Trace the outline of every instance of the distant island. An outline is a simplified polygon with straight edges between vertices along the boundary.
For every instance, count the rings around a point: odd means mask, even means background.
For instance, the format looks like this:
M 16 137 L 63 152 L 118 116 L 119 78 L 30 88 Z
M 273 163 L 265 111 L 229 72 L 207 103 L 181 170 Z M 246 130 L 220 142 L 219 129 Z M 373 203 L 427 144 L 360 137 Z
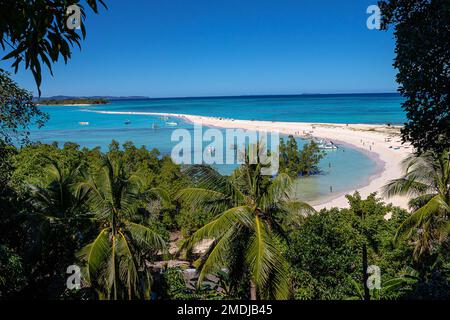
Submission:
M 69 100 L 80 100 L 84 99 L 95 100 L 105 100 L 109 101 L 120 100 L 146 100 L 150 99 L 149 97 L 145 96 L 74 96 L 56 95 L 58 96 L 53 96 L 37 98 L 37 97 L 34 98 L 34 102 L 38 104 L 44 104 L 41 102 L 51 100 L 59 101 L 64 100 L 66 101 Z
M 73 98 L 69 99 L 45 99 L 37 101 L 38 106 L 39 105 L 101 105 L 109 103 L 109 100 L 101 98 Z

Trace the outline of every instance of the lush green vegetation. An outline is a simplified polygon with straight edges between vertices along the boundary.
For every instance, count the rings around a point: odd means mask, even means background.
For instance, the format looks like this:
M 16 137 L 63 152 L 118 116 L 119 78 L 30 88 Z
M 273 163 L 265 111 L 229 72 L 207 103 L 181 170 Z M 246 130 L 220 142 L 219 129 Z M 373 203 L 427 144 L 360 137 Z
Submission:
M 381 273 L 381 289 L 368 290 L 370 299 L 449 298 L 449 241 L 441 224 L 427 224 L 426 217 L 420 221 L 441 231 L 441 237 L 432 239 L 429 254 L 415 254 L 426 229 L 420 225 L 408 223 L 415 215 L 383 203 L 374 195 L 364 200 L 357 194 L 348 197 L 350 208 L 315 211 L 307 205 L 289 198 L 291 179 L 286 173 L 273 178 L 260 175 L 261 164 L 245 164 L 229 177 L 223 177 L 209 167 L 199 166 L 182 168 L 154 150 L 135 147 L 131 142 L 120 146 L 114 141 L 105 154 L 99 149 L 86 149 L 72 143 L 61 145 L 32 144 L 17 150 L 11 147 L 2 162 L 2 175 L 0 231 L 3 236 L 0 241 L 0 290 L 2 298 L 22 297 L 73 299 L 148 299 L 151 294 L 162 299 L 286 298 L 303 299 L 364 299 L 363 263 L 379 266 Z M 168 268 L 160 274 L 154 262 L 181 259 L 200 270 L 195 279 L 188 281 L 183 277 L 183 268 Z M 74 264 L 83 266 L 82 288 L 77 290 L 66 289 L 67 267 Z M 203 254 L 194 253 L 195 244 L 203 239 L 215 239 Z M 170 235 L 175 233 L 185 235 L 176 244 L 170 242 Z M 413 230 L 406 238 L 397 236 L 405 229 L 406 224 Z M 448 217 L 438 210 L 434 216 L 448 223 Z M 217 275 L 216 283 L 204 279 L 211 275 Z M 179 248 L 169 254 L 170 245 Z
M 114 141 L 105 155 L 98 149 L 80 149 L 76 144 L 68 143 L 59 149 L 56 145 L 35 144 L 13 151 L 5 160 L 13 170 L 5 179 L 6 188 L 2 190 L 1 231 L 4 236 L 1 241 L 3 258 L 24 269 L 26 280 L 20 294 L 56 298 L 65 296 L 66 267 L 86 261 L 86 285 L 93 289 L 90 294 L 103 298 L 148 297 L 149 291 L 144 283 L 150 284 L 151 276 L 141 263 L 154 260 L 156 255 L 161 255 L 169 236 L 169 230 L 174 226 L 163 222 L 167 212 L 178 210 L 167 204 L 165 190 L 175 191 L 189 183 L 169 157 L 160 157 L 156 150 L 149 151 L 144 148 L 138 149 L 129 142 L 121 148 Z M 5 280 L 5 285 L 16 287 Z M 111 277 L 105 279 L 107 272 Z
M 446 152 L 436 154 L 431 152 L 405 160 L 405 176 L 388 184 L 385 189 L 386 195 L 411 194 L 417 196 L 410 202 L 412 213 L 382 203 L 375 194 L 364 200 L 357 194 L 348 197 L 350 208 L 315 211 L 310 206 L 291 197 L 292 176 L 313 173 L 322 154 L 312 143 L 300 151 L 292 138 L 281 148 L 283 172 L 274 177 L 260 175 L 263 164 L 246 162 L 229 177 L 222 176 L 211 168 L 204 166 L 180 167 L 154 149 L 138 148 L 130 142 L 120 145 L 114 140 L 107 150 L 81 148 L 76 144 L 29 144 L 23 128 L 33 121 L 43 123 L 46 117 L 29 102 L 32 97 L 5 76 L 3 91 L 12 93 L 4 100 L 0 149 L 0 298 L 107 299 L 181 299 L 368 299 L 449 298 L 449 191 L 450 163 Z M 82 266 L 81 289 L 67 289 L 67 268 L 72 265 Z M 368 287 L 370 265 L 378 267 L 381 273 L 381 288 Z M 185 268 L 191 266 L 199 271 L 187 279 Z M 10 144 L 13 140 L 25 143 L 19 149 Z M 180 263 L 181 267 L 164 266 L 172 261 Z M 15 139 L 20 131 L 22 139 Z
M 300 151 L 295 138 L 291 136 L 286 142 L 281 137 L 280 141 L 279 170 L 293 177 L 297 177 L 299 175 L 306 176 L 319 173 L 319 163 L 326 155 L 324 151 L 320 149 L 315 141 L 311 141 L 305 144 Z
M 382 25 L 383 29 L 393 28 L 396 43 L 394 65 L 398 72 L 396 78 L 400 85 L 399 90 L 405 100 L 402 106 L 406 113 L 408 120 L 402 130 L 403 140 L 411 143 L 421 152 L 431 150 L 439 153 L 450 148 L 450 115 L 449 108 L 450 104 L 449 87 L 450 43 L 449 45 L 450 31 L 449 25 L 450 5 L 449 0 L 381 0 L 379 4 L 383 18 Z
M 109 101 L 105 99 L 83 98 L 79 98 L 75 99 L 59 99 L 61 100 L 55 99 L 51 99 L 39 100 L 38 103 L 40 105 L 65 105 L 84 104 L 91 104 L 96 105 L 101 104 L 105 104 L 109 103 Z
M 138 148 L 130 142 L 121 146 L 113 141 L 107 150 L 81 148 L 72 142 L 64 145 L 28 144 L 26 129 L 32 121 L 42 126 L 46 117 L 33 105 L 31 94 L 21 89 L 4 73 L 0 72 L 0 299 L 17 298 L 90 299 L 148 299 L 152 293 L 161 299 L 265 299 L 269 298 L 320 299 L 363 299 L 450 298 L 449 212 L 450 200 L 449 182 L 450 172 L 448 121 L 448 36 L 448 1 L 383 1 L 382 8 L 386 24 L 396 24 L 398 82 L 402 84 L 402 93 L 408 98 L 405 107 L 410 121 L 403 131 L 405 140 L 410 141 L 421 151 L 431 150 L 418 157 L 412 157 L 405 162 L 405 176 L 386 185 L 386 195 L 409 194 L 417 196 L 410 203 L 412 213 L 382 203 L 375 194 L 363 200 L 357 193 L 348 197 L 349 208 L 316 211 L 290 197 L 291 176 L 314 174 L 321 156 L 312 143 L 300 152 L 292 139 L 282 146 L 281 173 L 275 177 L 261 176 L 262 164 L 244 164 L 229 177 L 223 177 L 210 168 L 201 166 L 182 168 L 157 151 Z M 65 21 L 65 1 L 0 1 L 5 18 L 0 21 L 0 46 L 11 49 L 4 59 L 12 59 L 16 71 L 22 61 L 30 68 L 39 88 L 41 82 L 41 61 L 49 68 L 61 55 L 65 61 L 71 56 L 70 45 L 80 44 L 81 36 L 72 31 L 59 32 Z M 73 291 L 66 287 L 67 267 L 75 264 L 83 267 L 81 288 Z M 157 267 L 158 261 L 168 265 L 169 259 L 185 259 L 185 264 L 198 268 L 199 273 L 187 282 L 182 267 Z M 378 267 L 381 272 L 381 288 L 371 288 L 367 285 L 369 265 Z M 202 240 L 211 241 L 204 252 L 195 251 L 195 245 Z M 96 12 L 99 1 L 87 0 L 87 4 Z M 184 235 L 177 243 L 170 242 L 173 234 Z M 439 54 L 439 61 L 428 58 Z M 20 147 L 14 147 L 12 141 L 17 141 Z
M 404 176 L 391 182 L 385 186 L 385 192 L 388 196 L 399 195 L 410 195 L 414 197 L 409 201 L 409 205 L 413 212 L 402 224 L 396 234 L 395 239 L 397 241 L 402 238 L 415 239 L 415 243 L 414 254 L 416 258 L 423 256 L 435 256 L 442 247 L 442 243 L 446 241 L 450 228 L 450 155 L 445 151 L 438 154 L 429 151 L 418 156 L 412 155 L 404 160 L 403 164 L 405 172 Z
M 228 270 L 234 282 L 232 287 L 235 292 L 247 282 L 250 288 L 249 298 L 269 298 L 287 299 L 289 295 L 289 266 L 282 253 L 285 249 L 285 226 L 300 218 L 302 214 L 314 212 L 313 208 L 303 202 L 291 200 L 292 179 L 287 175 L 282 173 L 272 180 L 261 174 L 262 163 L 250 164 L 247 157 L 246 163 L 236 170 L 230 178 L 222 177 L 210 168 L 200 167 L 194 167 L 190 169 L 198 182 L 196 187 L 183 189 L 179 194 L 179 198 L 196 208 L 202 208 L 206 211 L 214 212 L 214 219 L 198 230 L 190 237 L 189 245 L 205 239 L 215 239 L 207 253 L 198 264 L 200 270 L 199 283 L 210 273 L 215 273 L 223 268 Z
M 85 21 L 86 15 L 85 7 L 87 6 L 97 14 L 100 5 L 107 8 L 103 0 L 97 0 L 75 1 L 69 2 L 65 0 L 39 0 L 33 1 L 21 0 L 15 1 L 1 0 L 2 15 L 0 21 L 0 46 L 5 53 L 4 60 L 12 60 L 12 66 L 16 73 L 22 64 L 31 71 L 38 88 L 39 97 L 41 93 L 40 88 L 42 80 L 42 65 L 46 66 L 52 74 L 52 64 L 58 61 L 60 57 L 66 62 L 72 57 L 71 48 L 75 46 L 81 48 L 81 41 L 86 35 Z M 80 23 L 81 35 L 74 29 L 67 28 L 67 9 L 70 4 L 77 4 L 81 12 Z
M 34 105 L 32 95 L 30 92 L 21 88 L 12 80 L 7 72 L 5 72 L 0 69 L 0 144 L 26 143 L 28 137 L 27 130 L 29 125 L 33 123 L 40 127 L 44 124 L 47 119 L 47 115 L 42 112 Z

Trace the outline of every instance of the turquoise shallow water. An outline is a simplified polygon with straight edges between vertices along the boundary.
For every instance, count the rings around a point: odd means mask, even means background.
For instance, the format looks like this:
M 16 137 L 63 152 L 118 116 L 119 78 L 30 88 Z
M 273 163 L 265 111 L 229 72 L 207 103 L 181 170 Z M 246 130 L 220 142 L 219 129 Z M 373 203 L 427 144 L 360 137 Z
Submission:
M 158 99 L 135 101 L 116 101 L 105 107 L 101 105 L 93 108 L 114 111 L 164 112 L 171 113 L 183 113 L 208 116 L 215 116 L 249 120 L 253 119 L 258 120 L 291 121 L 345 123 L 383 123 L 402 124 L 405 120 L 405 115 L 400 106 L 402 99 L 398 94 L 344 94 L 339 95 L 308 95 L 286 96 L 274 96 L 198 98 Z
M 113 138 L 119 142 L 132 141 L 138 146 L 145 145 L 150 149 L 157 148 L 164 154 L 170 154 L 172 149 L 178 143 L 170 141 L 173 129 L 184 128 L 192 132 L 193 125 L 174 118 L 168 120 L 177 122 L 179 126 L 173 127 L 167 126 L 166 121 L 155 116 L 109 114 L 100 114 L 86 111 L 86 109 L 93 110 L 178 113 L 246 119 L 286 121 L 301 121 L 343 123 L 385 123 L 400 124 L 406 119 L 400 107 L 401 97 L 393 94 L 371 94 L 369 95 L 329 95 L 266 97 L 196 98 L 182 99 L 162 99 L 127 101 L 114 101 L 107 105 L 86 107 L 64 106 L 46 106 L 40 108 L 49 114 L 51 118 L 42 129 L 31 128 L 31 140 L 49 143 L 56 141 L 61 145 L 69 140 L 90 148 L 100 146 L 104 151 Z M 313 177 L 299 179 L 297 188 L 301 198 L 310 201 L 314 201 L 364 185 L 379 169 L 377 161 L 365 153 L 348 146 L 342 146 L 337 151 L 327 151 L 327 157 L 321 161 L 322 174 Z M 218 165 L 217 168 L 224 174 L 231 172 L 235 166 L 231 165 Z M 78 122 L 89 122 L 89 126 L 82 126 Z M 299 145 L 303 144 L 304 140 L 298 139 Z M 333 193 L 328 189 L 333 186 Z M 127 126 L 125 120 L 131 121 Z M 153 129 L 153 123 L 157 128 Z

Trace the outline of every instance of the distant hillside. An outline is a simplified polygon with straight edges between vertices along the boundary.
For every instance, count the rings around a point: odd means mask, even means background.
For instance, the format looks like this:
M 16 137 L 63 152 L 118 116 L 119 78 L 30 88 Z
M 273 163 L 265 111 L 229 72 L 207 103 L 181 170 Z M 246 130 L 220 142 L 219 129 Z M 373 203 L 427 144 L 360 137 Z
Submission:
M 105 99 L 95 98 L 71 98 L 67 99 L 41 99 L 38 101 L 36 101 L 37 104 L 42 105 L 70 105 L 83 104 L 96 105 L 105 104 L 109 103 L 109 100 Z
M 42 104 L 42 101 L 55 100 L 55 101 L 60 100 L 70 100 L 91 99 L 100 99 L 112 101 L 113 100 L 143 100 L 150 99 L 149 97 L 143 96 L 71 96 L 57 95 L 59 96 L 43 97 L 39 98 L 41 99 L 36 98 L 33 100 L 38 103 Z

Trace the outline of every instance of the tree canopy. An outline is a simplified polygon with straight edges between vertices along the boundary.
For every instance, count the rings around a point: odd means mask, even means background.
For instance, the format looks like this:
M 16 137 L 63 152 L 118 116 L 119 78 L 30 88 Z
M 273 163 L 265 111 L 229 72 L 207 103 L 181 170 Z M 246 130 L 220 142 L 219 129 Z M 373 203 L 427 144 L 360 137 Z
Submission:
M 99 5 L 106 6 L 103 0 L 88 0 L 84 1 L 74 0 L 36 0 L 32 1 L 22 0 L 0 0 L 0 47 L 7 53 L 2 60 L 13 59 L 12 67 L 17 71 L 21 63 L 25 63 L 25 69 L 30 69 L 37 85 L 39 94 L 42 77 L 42 68 L 40 64 L 44 63 L 52 74 L 52 64 L 58 61 L 61 56 L 66 63 L 71 57 L 71 47 L 76 46 L 81 47 L 81 40 L 85 38 L 86 34 L 84 23 L 86 16 L 83 1 L 97 14 Z M 76 30 L 67 28 L 68 13 L 67 8 L 71 5 L 77 5 L 80 9 L 80 22 L 81 36 Z
M 406 113 L 408 120 L 402 131 L 403 140 L 411 142 L 420 153 L 429 149 L 440 152 L 450 147 L 450 103 L 448 94 L 449 90 L 450 36 L 449 16 L 450 12 L 450 2 L 446 0 L 388 0 L 378 2 L 382 13 L 382 28 L 387 29 L 393 27 L 396 41 L 394 66 L 398 71 L 396 79 L 400 85 L 399 91 L 406 99 L 402 106 Z
M 297 142 L 294 137 L 289 137 L 285 143 L 283 138 L 280 138 L 280 171 L 288 174 L 292 177 L 296 177 L 299 175 L 306 176 L 319 173 L 320 170 L 319 165 L 320 161 L 326 156 L 325 152 L 319 148 L 318 144 L 313 140 L 305 144 L 301 150 L 299 150 Z
M 32 94 L 26 90 L 19 87 L 14 81 L 10 79 L 9 74 L 0 70 L 0 140 L 8 144 L 14 141 L 25 142 L 28 137 L 28 132 L 26 130 L 32 122 L 35 122 L 37 126 L 42 126 L 47 118 L 47 115 L 37 108 L 32 101 Z

